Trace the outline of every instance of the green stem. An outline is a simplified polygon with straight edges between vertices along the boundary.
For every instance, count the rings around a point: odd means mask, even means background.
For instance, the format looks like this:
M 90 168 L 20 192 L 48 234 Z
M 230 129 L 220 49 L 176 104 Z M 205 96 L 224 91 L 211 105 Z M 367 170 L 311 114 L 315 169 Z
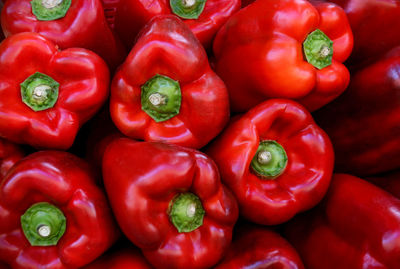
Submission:
M 57 245 L 58 241 L 63 235 L 66 229 L 66 219 L 62 211 L 53 205 L 45 202 L 41 202 L 33 205 L 21 216 L 21 225 L 25 236 L 32 246 L 52 246 Z
M 47 21 L 59 19 L 64 17 L 68 11 L 71 5 L 71 0 L 32 0 L 31 3 L 32 8 L 32 12 L 36 17 L 39 20 L 43 21 Z
M 333 43 L 321 30 L 317 29 L 308 35 L 306 39 L 303 44 L 304 55 L 305 55 L 307 61 L 315 67 L 321 69 L 328 66 L 332 64 L 333 48 Z
M 180 233 L 185 232 L 190 232 L 198 228 L 203 224 L 203 220 L 205 213 L 201 202 L 199 198 L 195 195 L 191 193 L 187 192 L 188 193 L 182 193 L 178 195 L 170 202 L 169 213 L 169 217 L 171 221 L 176 228 Z
M 159 75 L 157 74 L 145 83 L 141 88 L 141 98 L 142 110 L 144 111 L 152 118 L 157 122 L 162 122 L 167 120 L 179 114 L 181 103 L 181 91 L 180 86 L 178 82 L 166 76 Z
M 27 78 L 24 82 L 20 84 L 22 101 L 34 111 L 41 111 L 53 107 L 58 99 L 59 83 L 50 77 L 41 73 L 37 72 Z
M 184 19 L 196 19 L 200 16 L 204 9 L 206 2 L 206 0 L 170 0 L 170 5 L 173 13 L 178 16 Z
M 288 159 L 286 153 L 284 149 L 280 144 L 275 141 L 269 140 L 260 142 L 256 153 L 252 160 L 251 165 L 252 170 L 259 176 L 266 179 L 272 179 L 282 174 L 287 164 Z

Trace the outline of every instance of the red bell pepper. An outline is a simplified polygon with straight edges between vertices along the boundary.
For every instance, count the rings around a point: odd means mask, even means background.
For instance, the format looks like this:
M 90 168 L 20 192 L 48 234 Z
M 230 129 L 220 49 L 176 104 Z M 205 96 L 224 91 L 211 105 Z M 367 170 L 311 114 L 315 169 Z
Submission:
M 89 49 L 100 55 L 109 64 L 110 68 L 115 69 L 123 60 L 126 54 L 124 47 L 120 41 L 108 26 L 101 1 L 97 0 L 48 0 L 44 1 L 40 0 L 14 0 L 7 2 L 4 6 L 1 16 L 1 24 L 6 37 L 17 33 L 26 32 L 36 32 L 44 36 L 55 43 L 62 49 L 78 47 Z
M 81 269 L 151 269 L 153 268 L 142 255 L 139 249 L 132 247 L 127 247 L 122 249 L 118 249 L 110 253 L 107 253 L 98 259 L 94 262 Z
M 18 145 L 8 141 L 2 138 L 0 138 L 0 184 L 2 180 L 5 177 L 8 172 L 18 161 L 24 157 L 24 151 Z
M 345 10 L 354 35 L 354 49 L 348 61 L 353 65 L 358 65 L 361 63 L 365 64 L 366 61 L 376 60 L 385 53 L 396 46 L 400 45 L 400 19 L 400 2 L 396 0 L 384 0 L 380 1 L 374 0 L 327 0 L 341 6 Z
M 154 17 L 144 29 L 128 57 L 114 77 L 111 90 L 110 111 L 113 120 L 118 129 L 128 137 L 150 141 L 164 141 L 187 147 L 198 148 L 203 147 L 221 131 L 228 121 L 229 117 L 229 97 L 224 83 L 210 68 L 206 53 L 201 45 L 187 26 L 177 16 L 166 15 Z
M 188 26 L 199 40 L 206 48 L 210 47 L 213 39 L 217 31 L 226 21 L 226 20 L 240 8 L 240 0 L 187 0 L 183 1 L 171 0 L 120 0 L 118 4 L 115 20 L 115 29 L 129 49 L 133 46 L 136 36 L 139 32 L 150 19 L 158 15 L 174 14 L 182 19 Z
M 8 38 L 0 44 L 0 80 L 2 84 L 0 91 L 0 136 L 20 144 L 28 144 L 40 148 L 47 148 L 66 149 L 71 146 L 81 125 L 94 115 L 106 100 L 108 95 L 109 72 L 105 63 L 101 58 L 89 50 L 74 48 L 59 51 L 57 46 L 38 34 L 34 33 L 21 33 Z
M 325 3 L 319 3 L 314 6 L 306 0 L 259 0 L 244 8 L 231 17 L 218 33 L 214 42 L 214 52 L 216 59 L 216 71 L 225 82 L 229 91 L 233 111 L 243 112 L 269 98 L 286 98 L 295 99 L 306 107 L 309 111 L 313 111 L 328 103 L 342 93 L 347 86 L 350 78 L 348 70 L 342 63 L 350 54 L 353 43 L 352 33 L 344 11 L 337 5 Z
M 217 167 L 208 157 L 196 150 L 165 143 L 147 142 L 136 142 L 126 138 L 122 138 L 114 141 L 108 146 L 103 158 L 103 176 L 106 189 L 114 213 L 121 229 L 130 240 L 141 249 L 148 261 L 157 268 L 207 268 L 216 264 L 225 252 L 231 240 L 232 230 L 238 216 L 238 209 L 235 199 L 225 186 L 221 184 Z
M 55 151 L 42 151 L 30 155 L 19 161 L 7 175 L 0 185 L 0 260 L 10 264 L 13 269 L 62 268 L 77 268 L 89 263 L 102 254 L 116 239 L 119 233 L 114 221 L 104 193 L 95 185 L 92 173 L 84 161 L 67 152 Z
M 367 182 L 353 176 L 342 174 L 335 174 L 332 183 L 320 209 L 309 213 L 301 218 L 294 221 L 287 227 L 287 235 L 289 239 L 297 249 L 306 267 L 310 269 L 336 269 L 399 268 L 400 264 L 400 200 L 390 194 Z
M 400 168 L 400 100 L 399 96 L 400 78 L 400 46 L 374 64 L 367 66 L 353 74 L 351 83 L 345 93 L 336 100 L 316 113 L 315 117 L 323 129 L 327 132 L 333 143 L 336 158 L 335 167 L 337 171 L 346 172 L 362 176 L 375 174 Z
M 222 261 L 214 269 L 233 269 L 256 268 L 268 268 L 305 269 L 300 258 L 295 249 L 283 238 L 277 233 L 264 227 L 259 227 L 252 225 L 246 225 L 240 227 L 237 231 L 235 227 L 234 239 Z
M 302 106 L 291 100 L 271 99 L 257 106 L 239 118 L 233 121 L 215 141 L 210 146 L 208 153 L 218 165 L 223 182 L 233 191 L 238 201 L 241 215 L 255 223 L 269 225 L 279 224 L 288 220 L 298 213 L 309 209 L 317 204 L 323 197 L 329 185 L 333 168 L 333 150 L 328 136 L 316 125 L 311 116 Z

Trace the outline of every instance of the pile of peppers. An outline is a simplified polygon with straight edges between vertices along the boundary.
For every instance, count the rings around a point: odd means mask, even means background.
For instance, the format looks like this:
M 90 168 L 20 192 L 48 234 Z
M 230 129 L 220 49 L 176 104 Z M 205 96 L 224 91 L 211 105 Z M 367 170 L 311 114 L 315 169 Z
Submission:
M 400 262 L 400 2 L 395 0 L 0 0 L 0 269 L 7 269 L 165 269 L 239 269 L 258 268 L 323 269 L 399 269 Z

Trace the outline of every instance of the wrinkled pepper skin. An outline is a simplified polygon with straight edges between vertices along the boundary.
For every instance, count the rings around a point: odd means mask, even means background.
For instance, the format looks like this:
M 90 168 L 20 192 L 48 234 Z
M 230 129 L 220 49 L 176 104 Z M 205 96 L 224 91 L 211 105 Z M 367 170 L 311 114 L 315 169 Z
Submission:
M 342 96 L 316 113 L 314 118 L 328 134 L 332 141 L 336 155 L 335 167 L 337 171 L 350 173 L 361 176 L 372 175 L 400 168 L 400 100 L 398 96 L 400 85 L 400 46 L 390 52 L 374 64 L 365 67 L 354 74 L 349 87 Z
M 174 14 L 171 9 L 169 0 L 119 0 L 115 20 L 115 29 L 127 47 L 131 48 L 134 43 L 136 36 L 150 19 L 158 15 Z M 230 16 L 240 9 L 241 0 L 207 0 L 203 11 L 197 19 L 183 19 L 183 20 L 193 32 L 197 38 L 206 48 L 211 47 L 212 41 L 219 28 L 225 23 Z
M 106 198 L 101 189 L 96 186 L 92 173 L 84 161 L 67 152 L 55 151 L 41 151 L 28 156 L 16 164 L 0 185 L 0 260 L 5 262 L 15 269 L 60 268 L 78 268 L 89 263 L 98 257 L 115 242 L 119 233 Z M 32 246 L 25 235 L 21 226 L 21 216 L 33 205 L 40 202 L 47 202 L 61 210 L 66 219 L 66 230 L 56 245 L 44 246 Z
M 71 5 L 66 14 L 63 18 L 53 20 L 45 21 L 38 20 L 32 12 L 31 0 L 13 0 L 6 3 L 2 11 L 1 18 L 1 24 L 6 37 L 23 32 L 36 32 L 44 36 L 55 43 L 62 49 L 79 47 L 89 49 L 100 55 L 108 64 L 113 71 L 123 60 L 126 55 L 125 49 L 122 43 L 112 31 L 109 27 L 104 13 L 102 4 L 100 0 L 72 0 Z
M 379 1 L 373 0 L 328 0 L 339 5 L 345 10 L 345 11 L 354 34 L 354 48 L 348 62 L 354 65 L 377 59 L 388 51 L 395 47 L 400 45 L 400 32 L 397 30 L 400 29 L 400 22 L 399 18 L 400 14 L 400 2 L 395 0 L 383 0 Z
M 271 99 L 255 107 L 245 114 L 233 121 L 211 145 L 206 151 L 216 163 L 220 171 L 222 180 L 233 192 L 238 201 L 241 215 L 253 222 L 265 225 L 273 225 L 282 223 L 288 220 L 298 213 L 310 209 L 322 199 L 328 188 L 332 174 L 334 157 L 332 146 L 328 137 L 315 123 L 310 114 L 306 109 L 294 101 L 281 99 Z M 254 160 L 258 155 L 258 149 L 263 141 L 274 141 L 281 145 L 286 153 L 286 166 L 279 175 L 267 177 L 256 172 L 252 165 Z M 280 157 L 272 155 L 272 162 Z
M 249 5 L 233 15 L 219 31 L 214 41 L 213 48 L 216 59 L 216 72 L 225 82 L 229 91 L 232 110 L 236 112 L 244 112 L 265 100 L 271 98 L 287 98 L 296 100 L 306 107 L 309 111 L 313 111 L 328 103 L 341 94 L 348 85 L 350 76 L 346 67 L 342 64 L 350 54 L 353 44 L 353 36 L 344 11 L 337 5 L 326 3 L 320 3 L 313 6 L 310 2 L 302 0 L 259 0 Z M 318 53 L 325 53 L 326 60 L 333 53 L 330 64 L 320 69 L 308 62 L 303 54 L 303 44 L 317 29 L 321 30 L 333 44 L 327 41 L 325 50 Z
M 287 237 L 299 252 L 306 267 L 310 269 L 333 268 L 353 269 L 370 268 L 378 269 L 389 268 L 400 268 L 400 217 L 398 213 L 400 209 L 400 200 L 368 182 L 356 177 L 345 174 L 335 174 L 332 183 L 321 208 L 293 221 L 287 228 Z
M 217 167 L 206 155 L 195 150 L 164 143 L 148 142 L 136 142 L 126 138 L 116 140 L 109 145 L 103 158 L 103 176 L 106 189 L 114 213 L 121 229 L 130 240 L 141 249 L 148 261 L 157 268 L 209 268 L 218 262 L 228 247 L 231 240 L 232 230 L 238 216 L 238 209 L 235 199 L 228 189 L 220 182 Z M 202 224 L 193 230 L 185 232 L 178 232 L 178 227 L 173 220 L 172 213 L 178 197 L 188 193 L 198 197 L 202 205 L 204 215 Z M 202 212 L 196 208 L 196 214 Z
M 303 263 L 295 249 L 283 238 L 277 233 L 264 227 L 252 225 L 246 225 L 236 229 L 235 227 L 234 239 L 222 261 L 214 269 L 234 269 L 257 268 L 271 269 L 275 268 L 296 269 L 304 269 Z
M 61 51 L 53 43 L 36 33 L 21 33 L 7 38 L 0 45 L 0 136 L 16 143 L 27 144 L 37 148 L 68 149 L 73 143 L 79 128 L 99 110 L 108 97 L 109 73 L 106 63 L 96 54 L 86 49 L 72 48 Z M 24 102 L 21 95 L 22 83 L 38 72 L 48 76 L 59 84 L 57 100 L 53 106 L 41 111 L 35 111 Z
M 132 247 L 128 247 L 116 250 L 110 253 L 107 253 L 98 259 L 94 262 L 81 269 L 151 269 L 153 268 L 147 261 L 143 256 L 139 249 Z
M 2 180 L 5 177 L 8 172 L 19 160 L 23 158 L 25 154 L 21 147 L 18 145 L 6 140 L 2 138 L 0 138 L 0 184 Z
M 227 90 L 224 83 L 212 70 L 209 65 L 206 52 L 190 30 L 179 18 L 171 15 L 154 17 L 143 30 L 137 42 L 124 63 L 114 77 L 111 88 L 110 111 L 114 123 L 123 134 L 134 139 L 149 141 L 161 141 L 192 148 L 202 148 L 222 130 L 229 120 L 229 99 Z M 165 76 L 173 80 L 180 85 L 181 102 L 179 112 L 171 118 L 161 121 L 156 121 L 143 107 L 145 102 L 141 98 L 145 94 L 143 88 L 148 83 L 155 77 L 160 75 Z M 167 97 L 167 101 L 173 99 Z
M 115 20 L 117 7 L 120 0 L 102 0 L 104 12 L 106 18 L 109 25 L 111 29 L 114 29 L 115 27 Z

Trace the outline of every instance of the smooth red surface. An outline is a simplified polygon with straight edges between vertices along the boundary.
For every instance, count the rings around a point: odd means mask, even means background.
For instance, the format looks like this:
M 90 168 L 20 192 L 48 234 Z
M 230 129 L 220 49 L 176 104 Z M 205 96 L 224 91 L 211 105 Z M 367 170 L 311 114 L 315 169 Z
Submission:
M 132 247 L 125 247 L 127 248 L 120 249 L 104 255 L 98 259 L 94 262 L 81 269 L 149 269 L 153 268 L 146 260 L 142 254 L 139 249 Z
M 35 33 L 21 33 L 8 38 L 0 44 L 0 136 L 16 143 L 31 145 L 38 148 L 68 149 L 73 143 L 80 126 L 96 113 L 107 99 L 109 88 L 109 71 L 104 61 L 98 56 L 89 50 L 77 48 L 68 49 L 61 51 L 50 41 Z M 22 101 L 21 97 L 20 84 L 35 72 L 41 72 L 51 77 L 60 84 L 58 98 L 53 108 L 35 112 Z
M 135 245 L 139 246 L 147 259 L 157 268 L 208 268 L 216 264 L 225 252 L 231 240 L 232 230 L 238 216 L 238 208 L 234 197 L 220 181 L 217 167 L 207 156 L 195 150 L 164 143 L 136 142 L 126 138 L 114 140 L 106 150 L 103 160 L 103 176 L 106 189 L 114 213 L 123 232 Z M 185 192 L 191 192 L 199 197 L 205 211 L 203 225 L 191 232 L 179 233 L 170 220 L 167 214 L 170 202 L 176 195 Z
M 231 17 L 219 31 L 214 41 L 213 47 L 216 60 L 216 72 L 225 82 L 229 91 L 232 110 L 236 112 L 244 112 L 269 98 L 284 98 L 295 99 L 306 107 L 309 111 L 313 111 L 328 103 L 341 94 L 347 86 L 350 78 L 348 70 L 342 63 L 350 55 L 353 44 L 353 36 L 344 11 L 337 5 L 325 3 L 320 3 L 314 6 L 309 2 L 304 0 L 259 0 L 244 8 Z M 307 62 L 304 57 L 302 45 L 308 34 L 317 29 L 323 31 L 333 42 L 333 57 L 331 65 L 319 70 Z
M 117 32 L 121 37 L 127 47 L 131 49 L 137 35 L 141 29 L 149 20 L 155 16 L 160 15 L 173 14 L 170 7 L 169 0 L 120 0 L 118 4 L 115 20 L 115 28 Z M 240 0 L 207 0 L 203 11 L 198 19 L 182 19 L 189 27 L 202 44 L 207 48 L 211 46 L 212 41 L 217 31 L 227 20 L 234 13 L 240 9 Z
M 69 153 L 58 151 L 41 151 L 30 155 L 26 157 L 13 167 L 0 186 L 0 260 L 10 264 L 14 269 L 61 268 L 76 268 L 89 263 L 98 257 L 113 244 L 119 234 L 106 198 L 102 190 L 95 185 L 95 180 L 86 163 L 82 160 Z M 63 213 L 67 220 L 66 230 L 56 246 L 49 246 L 45 247 L 31 246 L 25 237 L 21 228 L 20 217 L 30 206 L 39 202 L 48 202 L 58 207 Z
M 356 269 L 375 268 L 373 269 L 400 268 L 400 200 L 390 194 L 367 182 L 356 177 L 344 174 L 335 174 L 322 208 L 291 223 L 287 230 L 287 236 L 299 252 L 307 269 L 331 268 Z
M 400 47 L 396 48 L 374 64 L 367 66 L 353 74 L 351 82 L 349 87 L 342 96 L 315 114 L 316 120 L 328 134 L 333 144 L 336 158 L 335 167 L 337 171 L 352 173 L 358 175 L 371 175 L 400 168 L 400 100 L 399 96 L 400 82 Z
M 12 35 L 23 32 L 36 32 L 44 36 L 55 43 L 62 49 L 79 47 L 91 50 L 98 54 L 106 60 L 111 69 L 115 69 L 124 59 L 126 52 L 123 45 L 109 27 L 104 13 L 102 4 L 100 0 L 72 0 L 72 3 L 65 17 L 56 20 L 48 21 L 39 21 L 32 12 L 31 4 L 31 0 L 14 0 L 9 1 L 5 4 L 1 14 L 1 24 L 6 37 Z
M 207 55 L 201 45 L 187 26 L 174 15 L 157 16 L 143 29 L 140 37 L 124 63 L 114 77 L 111 90 L 110 111 L 112 119 L 119 130 L 125 135 L 135 139 L 150 141 L 162 141 L 193 148 L 201 148 L 217 135 L 224 128 L 229 118 L 229 102 L 228 93 L 224 83 L 211 69 L 208 62 Z M 142 109 L 141 98 L 141 86 L 157 74 L 163 75 L 180 82 L 182 100 L 179 114 L 166 121 L 156 122 Z
M 400 19 L 400 2 L 397 0 L 330 0 L 328 1 L 338 4 L 345 10 L 354 35 L 354 48 L 349 60 L 351 64 L 361 67 L 363 62 L 374 60 L 394 47 L 400 45 Z
M 234 193 L 238 201 L 241 215 L 255 223 L 270 225 L 279 224 L 288 220 L 298 213 L 309 209 L 317 204 L 324 196 L 330 183 L 333 167 L 333 150 L 328 136 L 316 125 L 311 116 L 302 106 L 293 101 L 281 99 L 272 99 L 257 106 L 231 123 L 224 131 L 211 145 L 207 152 L 217 164 L 223 181 Z M 266 180 L 256 175 L 249 166 L 259 146 L 259 142 L 265 140 L 275 140 L 284 148 L 288 157 L 287 167 L 282 174 L 274 179 Z
M 246 268 L 257 269 L 304 269 L 302 261 L 294 248 L 282 237 L 277 233 L 265 227 L 250 225 L 245 225 L 236 230 L 235 231 L 233 241 L 223 259 L 214 269 L 242 269 Z
M 10 169 L 14 166 L 14 164 L 24 157 L 24 152 L 19 145 L 13 143 L 2 138 L 0 138 L 0 183 L 6 175 Z

